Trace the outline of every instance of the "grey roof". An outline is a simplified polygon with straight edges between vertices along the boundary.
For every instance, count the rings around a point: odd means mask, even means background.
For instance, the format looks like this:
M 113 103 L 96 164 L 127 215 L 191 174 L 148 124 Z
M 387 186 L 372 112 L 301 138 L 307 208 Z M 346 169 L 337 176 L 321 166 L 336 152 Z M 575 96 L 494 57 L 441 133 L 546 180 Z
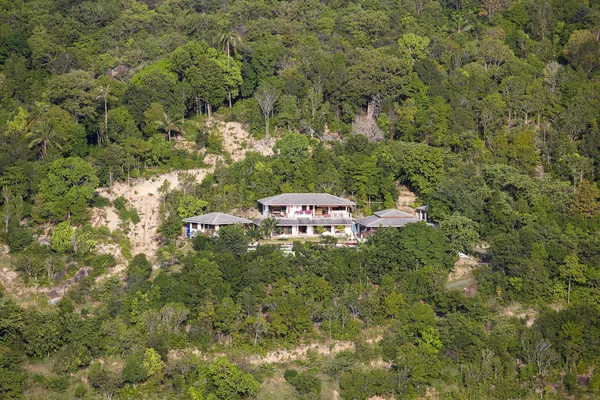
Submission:
M 386 209 L 388 210 L 384 210 L 376 212 L 373 214 L 381 218 L 413 218 L 415 217 L 410 214 L 396 209 Z
M 258 202 L 264 205 L 311 205 L 334 206 L 355 206 L 356 203 L 340 197 L 324 193 L 286 193 L 257 200 Z
M 370 216 L 355 220 L 357 224 L 370 228 L 385 227 L 401 227 L 409 223 L 418 222 L 418 219 L 411 215 L 405 212 L 393 209 L 390 209 L 377 212 Z
M 207 214 L 183 219 L 183 222 L 188 223 L 197 223 L 215 225 L 229 225 L 241 223 L 242 224 L 251 224 L 252 222 L 250 220 L 227 214 L 215 212 Z

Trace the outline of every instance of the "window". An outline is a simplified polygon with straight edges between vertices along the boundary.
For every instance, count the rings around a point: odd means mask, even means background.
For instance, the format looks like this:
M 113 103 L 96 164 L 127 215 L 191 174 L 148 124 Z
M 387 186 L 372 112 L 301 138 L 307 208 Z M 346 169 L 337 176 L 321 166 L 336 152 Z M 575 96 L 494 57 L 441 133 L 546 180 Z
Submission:
M 287 235 L 291 235 L 292 233 L 292 227 L 290 226 L 285 226 L 280 229 L 282 229 L 282 233 Z
M 298 227 L 299 233 L 300 234 L 307 234 L 307 226 L 300 226 Z
M 198 224 L 196 223 L 192 223 L 191 225 L 191 229 L 198 229 Z

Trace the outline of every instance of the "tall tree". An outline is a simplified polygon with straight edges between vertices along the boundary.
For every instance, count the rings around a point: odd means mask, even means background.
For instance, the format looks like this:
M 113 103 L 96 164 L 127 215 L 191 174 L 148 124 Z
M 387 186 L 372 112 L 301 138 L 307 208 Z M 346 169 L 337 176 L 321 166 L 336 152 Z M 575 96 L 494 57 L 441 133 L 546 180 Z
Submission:
M 35 122 L 28 136 L 31 140 L 29 143 L 29 147 L 41 146 L 41 156 L 42 158 L 46 157 L 48 147 L 55 147 L 62 151 L 61 140 L 62 142 L 62 133 L 56 129 L 48 118 L 44 116 Z
M 280 95 L 280 91 L 276 88 L 270 85 L 263 85 L 265 86 L 260 86 L 256 92 L 254 97 L 258 103 L 262 111 L 265 121 L 265 136 L 268 140 L 269 136 L 269 121 L 270 117 L 273 112 L 274 105 Z
M 171 145 L 171 132 L 181 132 L 181 129 L 175 121 L 166 113 L 164 113 L 161 120 L 155 122 L 158 129 L 164 130 L 167 135 L 169 142 L 170 147 Z
M 231 29 L 230 31 L 221 35 L 219 39 L 219 43 L 221 48 L 226 52 L 227 56 L 227 65 L 229 68 L 230 62 L 231 49 L 235 50 L 240 43 L 241 43 L 241 39 L 237 31 Z

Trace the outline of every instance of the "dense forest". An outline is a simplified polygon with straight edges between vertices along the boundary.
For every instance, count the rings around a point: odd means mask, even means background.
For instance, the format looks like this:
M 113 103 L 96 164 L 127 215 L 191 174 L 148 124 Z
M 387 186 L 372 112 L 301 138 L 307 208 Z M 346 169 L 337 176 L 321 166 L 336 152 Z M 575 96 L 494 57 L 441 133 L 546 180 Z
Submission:
M 600 155 L 600 3 L 596 0 L 289 0 L 0 0 L 0 283 L 0 398 L 315 399 L 419 398 L 446 399 L 588 399 L 600 397 Z M 218 235 L 184 239 L 181 219 L 207 211 L 251 212 L 258 199 L 284 192 L 325 192 L 352 199 L 363 216 L 394 206 L 403 187 L 417 195 L 416 205 L 428 204 L 430 224 L 418 222 L 399 229 L 381 229 L 355 248 L 336 247 L 333 240 L 295 242 L 291 253 L 282 251 L 263 229 L 223 228 Z M 136 203 L 111 195 L 114 185 L 154 179 L 175 170 L 178 184 L 164 183 L 153 195 L 158 201 L 157 251 L 133 254 L 131 237 L 144 228 Z M 235 161 L 224 147 L 223 123 L 241 123 L 252 141 L 270 145 L 271 153 L 249 152 Z M 458 274 L 460 252 L 475 261 L 468 271 L 469 287 L 449 285 L 449 276 Z M 298 348 L 308 346 L 303 356 L 271 361 L 265 356 Z M 119 216 L 118 227 L 95 222 L 93 216 L 110 211 Z M 208 171 L 200 182 L 186 170 Z M 257 241 L 256 251 L 247 251 L 249 243 Z

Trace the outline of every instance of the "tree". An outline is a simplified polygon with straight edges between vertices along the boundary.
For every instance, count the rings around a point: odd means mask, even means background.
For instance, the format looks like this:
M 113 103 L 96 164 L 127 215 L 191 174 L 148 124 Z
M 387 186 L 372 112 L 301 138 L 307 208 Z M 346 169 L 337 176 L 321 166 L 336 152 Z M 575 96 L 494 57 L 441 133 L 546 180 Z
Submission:
M 254 98 L 258 103 L 260 107 L 264 117 L 265 123 L 265 136 L 268 140 L 269 136 L 269 121 L 270 117 L 273 112 L 273 108 L 276 102 L 280 95 L 280 91 L 273 86 L 269 85 L 264 85 L 259 87 L 255 93 Z
M 260 222 L 260 227 L 261 229 L 266 238 L 271 239 L 273 234 L 275 231 L 277 227 L 277 220 L 273 217 L 269 217 Z
M 122 386 L 124 380 L 120 374 L 104 367 L 98 362 L 91 363 L 88 373 L 88 380 L 92 386 L 101 390 L 103 395 L 106 400 L 111 400 L 118 388 Z
M 468 218 L 456 213 L 444 219 L 439 225 L 440 229 L 448 239 L 451 245 L 457 252 L 468 253 L 472 251 L 474 245 L 479 241 L 478 226 L 475 222 Z
M 152 270 L 152 264 L 147 259 L 145 254 L 141 253 L 135 256 L 131 261 L 127 269 L 127 279 L 129 290 L 133 293 L 137 291 L 141 284 L 147 280 L 151 276 Z
M 219 229 L 215 238 L 215 252 L 232 254 L 239 257 L 247 252 L 249 242 L 249 238 L 245 235 L 244 229 L 240 224 L 236 224 L 234 225 L 223 226 Z
M 175 121 L 170 118 L 167 113 L 164 113 L 161 120 L 155 121 L 156 128 L 166 131 L 169 142 L 170 147 L 171 145 L 171 132 L 176 132 L 181 133 L 181 128 L 177 125 Z
M 144 355 L 142 363 L 144 367 L 147 372 L 148 376 L 151 376 L 161 372 L 164 366 L 164 362 L 161 360 L 161 356 L 152 348 L 147 348 L 144 353 Z
M 194 196 L 183 196 L 180 201 L 177 210 L 178 215 L 182 219 L 198 215 L 205 209 L 208 203 L 205 201 Z
M 231 364 L 227 358 L 218 356 L 208 369 L 207 374 L 215 388 L 215 393 L 219 399 L 230 399 L 239 398 L 243 396 L 247 396 L 251 397 L 256 395 L 260 389 L 260 385 L 251 374 L 245 373 L 235 364 Z
M 110 94 L 110 86 L 109 84 L 105 86 L 101 86 L 98 90 L 98 94 L 95 99 L 101 99 L 103 100 L 104 108 L 104 131 L 105 135 L 108 135 L 108 98 Z M 100 140 L 98 144 L 100 144 Z
M 30 148 L 41 145 L 41 154 L 42 158 L 46 157 L 48 147 L 55 147 L 62 151 L 61 143 L 62 133 L 57 131 L 52 125 L 48 118 L 43 118 L 35 122 L 29 135 L 32 139 L 29 144 Z
M 560 275 L 567 280 L 568 289 L 567 294 L 567 303 L 570 304 L 571 286 L 572 281 L 579 283 L 586 283 L 586 276 L 587 266 L 579 263 L 579 259 L 577 255 L 573 254 L 565 257 L 564 264 L 559 267 Z
M 231 30 L 226 33 L 222 34 L 219 39 L 219 43 L 222 49 L 226 52 L 227 56 L 227 65 L 229 68 L 230 62 L 230 50 L 233 49 L 234 51 L 241 42 L 241 39 L 236 30 Z
M 587 30 L 576 30 L 571 35 L 568 42 L 563 49 L 563 53 L 567 56 L 574 68 L 581 68 L 588 74 L 589 74 L 600 66 L 600 42 L 595 34 Z
M 65 252 L 69 251 L 73 249 L 73 242 L 74 230 L 67 221 L 63 221 L 57 225 L 51 239 L 51 248 L 58 252 Z
M 90 164 L 78 157 L 70 157 L 56 160 L 52 163 L 46 177 L 42 180 L 36 200 L 35 215 L 41 220 L 61 221 L 73 219 L 74 223 L 84 222 L 88 213 L 88 205 L 99 182 L 94 170 Z
M 578 213 L 586 218 L 594 218 L 600 211 L 600 190 L 596 183 L 592 183 L 584 179 L 576 190 L 574 198 L 569 210 L 574 213 Z

